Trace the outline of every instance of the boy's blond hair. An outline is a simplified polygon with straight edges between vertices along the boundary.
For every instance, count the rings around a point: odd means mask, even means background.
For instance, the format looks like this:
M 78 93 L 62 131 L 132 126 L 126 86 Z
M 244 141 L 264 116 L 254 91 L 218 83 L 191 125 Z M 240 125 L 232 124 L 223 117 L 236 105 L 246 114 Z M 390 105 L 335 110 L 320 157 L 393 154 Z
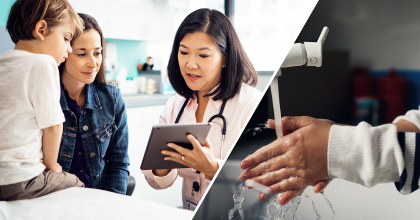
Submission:
M 47 31 L 54 27 L 67 22 L 73 23 L 75 27 L 73 39 L 77 38 L 83 31 L 84 23 L 69 3 L 65 0 L 17 0 L 11 8 L 8 18 L 6 28 L 10 35 L 12 40 L 15 44 L 20 40 L 28 40 L 35 39 L 33 32 L 38 21 L 45 20 L 47 24 Z

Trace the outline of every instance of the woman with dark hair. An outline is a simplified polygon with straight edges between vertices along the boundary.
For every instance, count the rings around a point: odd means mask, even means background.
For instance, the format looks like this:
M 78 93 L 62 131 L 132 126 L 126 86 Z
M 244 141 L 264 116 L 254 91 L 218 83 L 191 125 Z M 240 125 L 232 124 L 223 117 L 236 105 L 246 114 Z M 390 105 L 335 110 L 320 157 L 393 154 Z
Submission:
M 72 42 L 72 50 L 65 62 L 61 64 L 59 68 L 61 76 L 61 94 L 60 103 L 66 120 L 63 125 L 63 134 L 58 157 L 58 163 L 62 166 L 63 170 L 76 175 L 84 183 L 86 188 L 97 188 L 122 194 L 126 193 L 129 175 L 128 143 L 128 132 L 127 119 L 124 101 L 119 89 L 113 84 L 105 82 L 105 73 L 103 52 L 104 40 L 102 32 L 96 20 L 91 16 L 84 14 L 79 14 L 85 25 L 83 33 Z
M 161 115 L 160 124 L 214 122 L 206 143 L 202 147 L 192 135 L 187 135 L 193 146 L 193 150 L 188 150 L 172 143 L 167 144 L 177 152 L 162 151 L 162 154 L 166 155 L 165 160 L 171 160 L 190 167 L 182 169 L 142 170 L 149 184 L 156 189 L 162 189 L 171 186 L 179 174 L 183 179 L 183 205 L 184 209 L 194 210 L 208 186 L 239 134 L 261 98 L 261 93 L 253 87 L 257 82 L 257 74 L 247 56 L 229 19 L 219 11 L 207 9 L 200 9 L 189 14 L 181 24 L 176 34 L 168 66 L 168 76 L 173 87 L 178 94 L 168 100 L 165 109 Z M 222 117 L 211 117 L 217 114 Z

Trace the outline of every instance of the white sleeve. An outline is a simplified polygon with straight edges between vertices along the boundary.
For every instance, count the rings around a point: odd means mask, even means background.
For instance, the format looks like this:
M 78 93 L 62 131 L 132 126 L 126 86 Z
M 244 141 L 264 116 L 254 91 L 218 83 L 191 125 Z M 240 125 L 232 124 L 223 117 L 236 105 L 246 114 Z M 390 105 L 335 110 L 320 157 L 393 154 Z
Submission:
M 148 183 L 152 188 L 157 189 L 164 189 L 169 187 L 172 186 L 178 176 L 177 169 L 173 169 L 165 176 L 160 177 L 153 174 L 152 170 L 141 170 L 141 171 L 145 176 L 145 178 Z
M 32 67 L 30 73 L 32 76 L 30 77 L 31 81 L 27 90 L 29 99 L 34 109 L 38 126 L 42 129 L 63 123 L 65 120 L 61 107 L 60 102 L 60 84 L 58 68 L 55 62 L 51 56 L 51 59 L 44 60 L 44 62 L 38 63 Z
M 406 113 L 406 114 L 402 116 L 399 116 L 391 123 L 395 123 L 399 121 L 404 120 L 409 122 L 413 124 L 418 128 L 420 129 L 420 110 L 411 110 Z
M 365 122 L 361 122 L 358 126 L 343 126 L 333 125 L 330 130 L 328 148 L 328 172 L 329 178 L 338 178 L 370 187 L 380 183 L 398 182 L 405 166 L 404 157 L 403 153 L 399 144 L 397 129 L 395 125 L 389 124 L 376 127 L 371 126 Z

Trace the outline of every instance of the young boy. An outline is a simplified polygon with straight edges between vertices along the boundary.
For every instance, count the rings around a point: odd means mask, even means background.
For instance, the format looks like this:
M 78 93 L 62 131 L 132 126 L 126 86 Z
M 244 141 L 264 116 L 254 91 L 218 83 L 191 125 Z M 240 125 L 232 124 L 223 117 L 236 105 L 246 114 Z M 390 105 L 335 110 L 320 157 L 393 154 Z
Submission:
M 13 200 L 35 198 L 59 190 L 75 186 L 84 187 L 83 183 L 75 176 L 63 171 L 57 160 L 62 133 L 62 124 L 65 120 L 60 106 L 60 87 L 58 65 L 64 61 L 72 51 L 69 41 L 81 34 L 83 30 L 83 23 L 71 6 L 66 0 L 17 0 L 11 8 L 6 27 L 13 41 L 16 45 L 14 50 L 6 51 L 0 58 L 0 196 L 0 200 Z

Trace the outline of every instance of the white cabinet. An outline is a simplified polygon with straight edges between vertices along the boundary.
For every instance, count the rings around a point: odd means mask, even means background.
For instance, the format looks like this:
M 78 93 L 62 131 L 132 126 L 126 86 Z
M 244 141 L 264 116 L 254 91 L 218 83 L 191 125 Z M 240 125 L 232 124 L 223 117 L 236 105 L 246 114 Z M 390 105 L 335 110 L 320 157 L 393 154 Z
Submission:
M 174 33 L 173 26 L 174 8 L 170 7 L 165 1 L 161 2 L 150 0 L 68 0 L 77 12 L 91 15 L 97 20 L 103 32 L 105 38 L 121 39 L 128 40 L 172 40 Z
M 151 131 L 153 125 L 158 124 L 160 115 L 166 105 L 160 105 L 156 106 L 152 106 L 132 108 L 126 108 L 129 133 L 129 146 L 128 153 L 130 160 L 130 165 L 129 167 L 130 173 L 136 180 L 136 186 L 132 196 L 147 200 L 165 204 L 170 206 L 177 207 L 182 206 L 182 199 L 181 195 L 182 187 L 182 178 L 178 178 L 170 188 L 162 190 L 156 190 L 149 186 L 140 170 L 140 166 L 143 158 Z

